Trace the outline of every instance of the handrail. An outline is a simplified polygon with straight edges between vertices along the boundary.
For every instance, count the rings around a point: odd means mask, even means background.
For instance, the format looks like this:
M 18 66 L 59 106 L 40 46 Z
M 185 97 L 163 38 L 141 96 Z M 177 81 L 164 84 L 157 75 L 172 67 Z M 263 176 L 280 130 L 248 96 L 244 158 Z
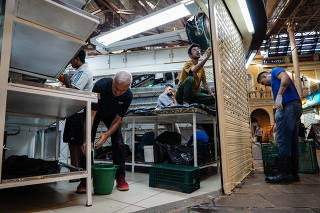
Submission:
M 248 91 L 249 99 L 271 99 L 273 98 L 272 93 L 272 91 L 270 90 L 264 90 L 266 91 L 260 90 L 256 90 L 254 91 Z

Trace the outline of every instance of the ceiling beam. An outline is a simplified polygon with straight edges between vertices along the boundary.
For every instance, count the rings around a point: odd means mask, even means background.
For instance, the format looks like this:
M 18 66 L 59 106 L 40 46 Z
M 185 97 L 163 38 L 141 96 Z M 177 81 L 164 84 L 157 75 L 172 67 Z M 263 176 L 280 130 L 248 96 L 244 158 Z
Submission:
M 149 14 L 146 8 L 141 5 L 141 4 L 136 0 L 131 1 L 138 7 L 140 8 L 143 13 L 143 15 L 148 15 Z M 161 33 L 161 32 L 158 27 L 156 29 L 157 33 Z
M 111 3 L 104 0 L 95 0 L 98 2 L 106 8 L 112 10 L 119 18 L 120 19 L 124 21 L 125 22 L 126 22 L 126 18 L 123 14 L 119 14 L 118 11 L 120 10 Z
M 297 6 L 299 3 L 299 1 L 291 0 L 289 0 L 286 4 L 286 6 L 281 13 L 281 14 L 272 25 L 273 26 L 268 27 L 267 34 L 268 36 L 276 34 L 279 34 L 279 32 L 285 24 L 287 22 L 287 18 L 290 16 L 293 11 Z
M 299 31 L 303 31 L 303 30 L 310 22 L 315 16 L 318 16 L 316 15 L 320 12 L 320 8 L 318 8 L 314 14 L 307 19 L 308 20 L 304 22 L 301 26 L 300 28 L 299 26 Z

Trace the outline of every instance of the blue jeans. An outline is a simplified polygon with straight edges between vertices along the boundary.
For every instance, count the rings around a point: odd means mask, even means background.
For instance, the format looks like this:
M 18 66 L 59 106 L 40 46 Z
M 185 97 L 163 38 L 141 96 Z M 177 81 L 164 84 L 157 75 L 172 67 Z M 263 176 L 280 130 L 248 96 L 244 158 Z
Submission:
M 277 110 L 275 114 L 276 126 L 276 138 L 279 144 L 280 157 L 298 157 L 299 153 L 298 146 L 298 135 L 299 129 L 300 117 L 302 113 L 302 106 L 300 100 L 296 100 L 288 103 L 284 105 L 282 111 Z

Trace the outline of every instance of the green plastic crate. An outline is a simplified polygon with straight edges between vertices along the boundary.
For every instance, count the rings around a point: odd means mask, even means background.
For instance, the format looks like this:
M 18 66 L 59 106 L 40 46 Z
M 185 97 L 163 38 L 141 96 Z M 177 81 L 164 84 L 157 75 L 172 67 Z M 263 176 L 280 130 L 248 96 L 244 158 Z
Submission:
M 312 140 L 305 140 L 307 141 L 303 141 L 299 142 L 299 172 L 302 173 L 308 173 L 310 174 L 319 173 L 319 168 L 317 160 L 316 151 L 316 146 L 314 141 Z
M 182 192 L 187 193 L 191 193 L 196 190 L 200 188 L 200 172 L 199 168 L 189 166 L 185 166 L 169 164 L 156 164 L 151 167 L 149 174 L 149 187 L 155 187 L 161 185 L 171 186 L 174 187 L 179 188 Z
M 262 144 L 261 149 L 262 153 L 263 165 L 264 169 L 264 173 L 266 176 L 273 175 L 277 174 L 278 170 L 277 159 L 279 156 L 279 149 L 278 145 L 270 144 Z
M 306 173 L 310 174 L 319 173 L 319 168 L 316 155 L 316 146 L 314 141 L 312 140 L 307 140 L 305 141 L 299 141 L 299 173 Z M 277 165 L 276 160 L 279 156 L 279 149 L 278 145 L 276 143 L 272 144 L 262 144 L 262 156 L 263 160 L 264 172 L 266 176 L 276 174 L 278 170 L 278 166 Z

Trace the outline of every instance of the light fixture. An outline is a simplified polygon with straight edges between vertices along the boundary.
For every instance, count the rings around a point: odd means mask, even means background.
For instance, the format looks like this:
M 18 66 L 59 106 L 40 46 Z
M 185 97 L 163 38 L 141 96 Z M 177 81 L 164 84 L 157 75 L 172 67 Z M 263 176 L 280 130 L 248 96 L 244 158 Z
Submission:
M 194 2 L 190 0 L 184 0 L 171 6 L 150 14 L 141 18 L 110 31 L 99 35 L 91 40 L 94 44 L 96 40 L 96 42 L 106 46 L 111 44 L 124 39 L 138 34 L 154 28 L 168 23 L 189 15 L 191 15 L 189 8 L 193 8 L 190 5 L 194 4 Z
M 241 12 L 244 18 L 246 26 L 249 32 L 252 34 L 255 32 L 254 29 L 252 21 L 247 5 L 246 0 L 238 0 L 238 3 L 240 7 Z
M 249 57 L 247 61 L 246 62 L 245 69 L 247 70 L 254 58 L 257 52 L 256 50 L 255 50 L 251 52 Z
M 134 48 L 139 47 L 154 45 L 156 44 L 170 42 L 180 40 L 188 41 L 188 38 L 186 33 L 184 29 L 180 30 L 169 32 L 153 35 L 130 39 L 116 42 L 106 47 L 103 47 L 102 51 L 105 52 L 109 52 Z

